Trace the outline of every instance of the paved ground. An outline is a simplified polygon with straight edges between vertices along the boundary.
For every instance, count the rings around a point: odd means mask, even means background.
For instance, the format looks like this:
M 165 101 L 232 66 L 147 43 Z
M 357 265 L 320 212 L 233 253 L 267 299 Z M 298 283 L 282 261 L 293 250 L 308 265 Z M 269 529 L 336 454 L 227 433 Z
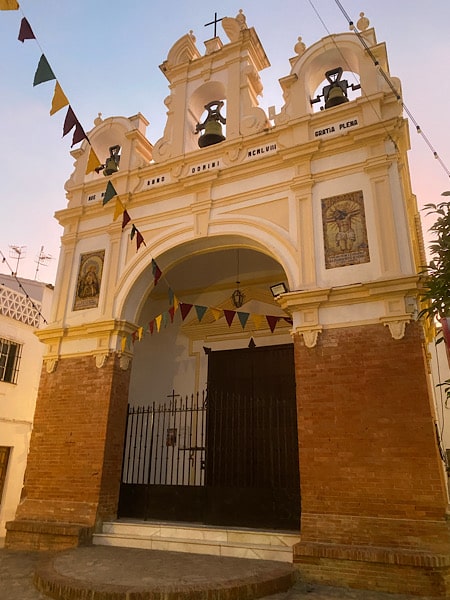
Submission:
M 102 582 L 120 587 L 124 583 L 136 582 L 137 578 L 140 584 L 153 585 L 158 582 L 185 584 L 188 590 L 193 584 L 204 583 L 212 579 L 220 584 L 250 571 L 257 575 L 259 567 L 253 563 L 260 563 L 266 561 L 249 561 L 242 559 L 233 559 L 229 562 L 213 557 L 166 552 L 144 551 L 133 551 L 129 549 L 93 547 L 81 548 L 54 556 L 35 553 L 0 549 L 0 600 L 48 600 L 48 597 L 37 591 L 33 585 L 32 578 L 36 569 L 45 571 L 47 565 L 52 564 L 60 576 L 65 577 L 71 581 L 83 581 L 90 580 L 95 586 Z M 263 600 L 420 600 L 415 596 L 396 595 L 313 585 L 299 582 L 287 592 L 268 596 Z M 152 560 L 153 568 L 148 568 Z

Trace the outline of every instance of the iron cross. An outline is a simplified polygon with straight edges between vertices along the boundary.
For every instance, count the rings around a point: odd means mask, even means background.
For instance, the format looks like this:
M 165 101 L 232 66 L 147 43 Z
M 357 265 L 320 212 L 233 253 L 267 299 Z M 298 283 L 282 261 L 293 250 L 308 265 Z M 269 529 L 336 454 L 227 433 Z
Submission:
M 217 23 L 221 21 L 223 18 L 218 19 L 217 16 L 217 12 L 215 12 L 215 15 L 214 20 L 204 25 L 204 26 L 208 26 L 214 24 L 214 37 L 217 37 Z

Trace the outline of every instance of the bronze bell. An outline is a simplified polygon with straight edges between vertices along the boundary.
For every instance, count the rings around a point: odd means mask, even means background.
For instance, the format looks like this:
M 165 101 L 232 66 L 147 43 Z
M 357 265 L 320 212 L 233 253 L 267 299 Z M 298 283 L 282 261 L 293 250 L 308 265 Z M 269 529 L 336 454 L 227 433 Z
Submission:
M 220 109 L 224 106 L 224 101 L 214 101 L 209 103 L 204 107 L 208 112 L 206 119 L 202 124 L 197 123 L 195 133 L 198 133 L 204 129 L 204 133 L 200 137 L 198 141 L 199 148 L 201 148 L 216 144 L 225 140 L 226 139 L 222 132 L 222 124 L 226 124 L 226 120 L 220 113 Z
M 327 109 L 350 101 L 339 84 L 337 84 L 333 86 L 332 85 L 328 93 L 327 98 L 325 102 L 325 109 Z

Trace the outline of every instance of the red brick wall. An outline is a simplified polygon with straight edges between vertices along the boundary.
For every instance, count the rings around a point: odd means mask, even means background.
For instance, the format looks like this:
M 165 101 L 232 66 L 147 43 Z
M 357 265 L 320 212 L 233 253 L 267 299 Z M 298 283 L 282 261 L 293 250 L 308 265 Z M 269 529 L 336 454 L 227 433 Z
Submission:
M 26 520 L 59 521 L 93 526 L 98 518 L 107 518 L 115 516 L 119 488 L 130 370 L 120 370 L 118 357 L 110 356 L 102 368 L 97 368 L 94 356 L 60 359 L 55 372 L 49 374 L 43 368 L 38 396 L 22 500 L 15 519 Z
M 295 343 L 302 510 L 302 540 L 325 543 L 392 546 L 433 551 L 447 551 L 450 540 L 445 522 L 447 500 L 444 477 L 436 443 L 434 425 L 428 392 L 421 326 L 415 323 L 407 325 L 404 339 L 394 341 L 388 328 L 380 324 L 327 330 L 320 334 L 316 348 L 305 347 L 300 336 L 296 336 Z

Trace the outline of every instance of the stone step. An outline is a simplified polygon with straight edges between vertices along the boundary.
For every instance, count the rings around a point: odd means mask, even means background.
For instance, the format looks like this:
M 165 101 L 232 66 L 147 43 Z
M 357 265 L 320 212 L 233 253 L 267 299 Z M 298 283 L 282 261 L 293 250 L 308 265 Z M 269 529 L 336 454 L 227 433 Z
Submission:
M 233 528 L 210 527 L 201 525 L 189 525 L 178 523 L 145 522 L 126 520 L 104 523 L 102 533 L 94 534 L 93 545 L 125 547 L 189 553 L 276 561 L 290 563 L 294 560 L 292 547 L 300 540 L 299 534 L 292 533 Z

